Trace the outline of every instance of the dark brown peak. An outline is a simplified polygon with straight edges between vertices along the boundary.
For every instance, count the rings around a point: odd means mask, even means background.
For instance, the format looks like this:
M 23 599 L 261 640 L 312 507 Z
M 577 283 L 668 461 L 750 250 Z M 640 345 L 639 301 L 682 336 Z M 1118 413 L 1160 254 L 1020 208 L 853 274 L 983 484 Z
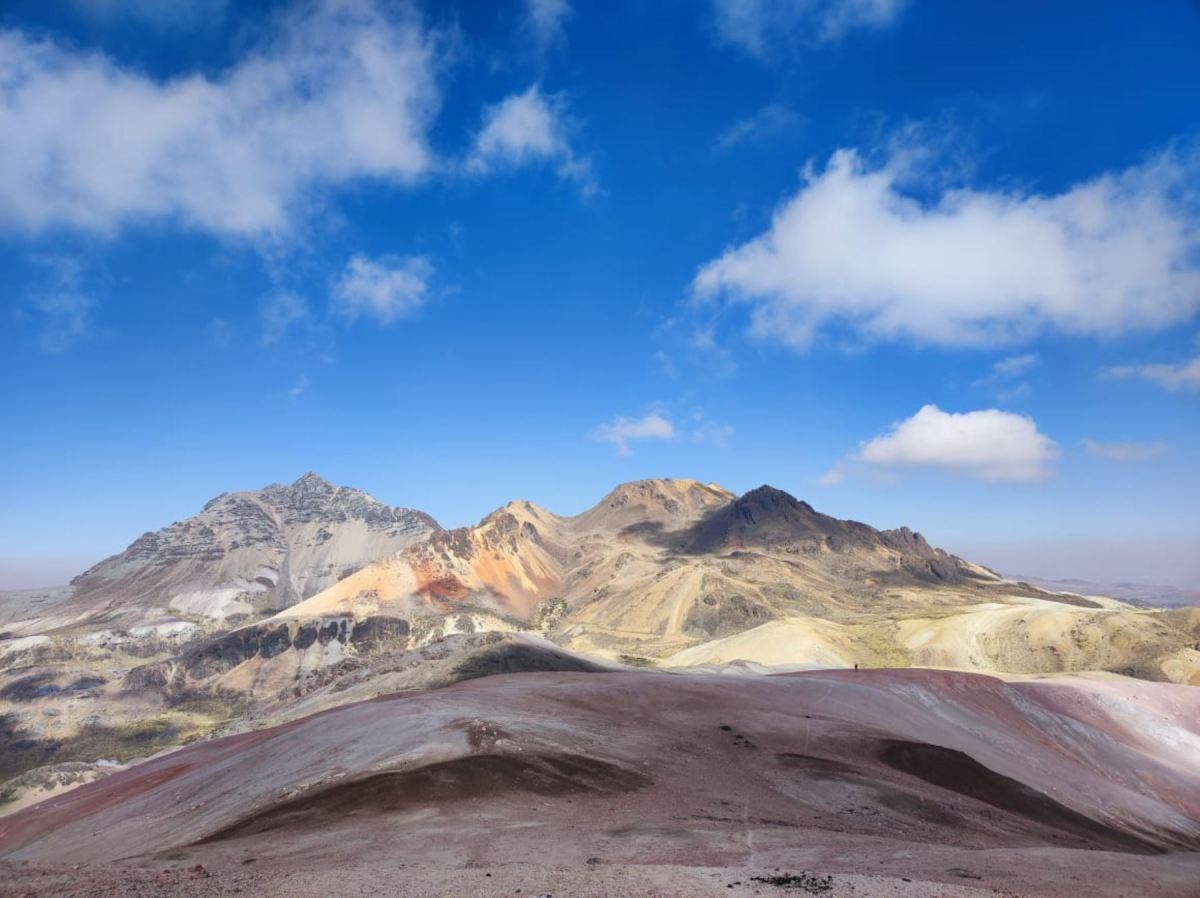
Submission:
M 879 532 L 879 541 L 885 546 L 900 553 L 901 566 L 920 580 L 946 582 L 957 582 L 965 577 L 980 578 L 979 573 L 961 559 L 929 544 L 924 537 L 906 526 Z
M 762 546 L 790 543 L 800 540 L 832 540 L 838 545 L 874 539 L 872 529 L 852 522 L 845 522 L 817 512 L 808 504 L 779 489 L 765 485 L 747 493 L 705 517 L 694 529 L 689 551 L 701 553 L 742 546 Z
M 798 499 L 785 491 L 768 485 L 763 485 L 744 494 L 728 506 L 727 510 L 730 515 L 752 523 L 784 522 L 801 525 L 805 528 L 822 527 L 825 523 L 834 524 L 837 520 L 817 512 L 807 502 Z
M 906 526 L 901 526 L 900 528 L 881 531 L 880 536 L 882 541 L 886 544 L 903 551 L 930 551 L 931 547 L 921 533 L 912 530 Z
M 814 509 L 807 502 L 800 500 L 783 490 L 765 484 L 747 492 L 737 499 L 735 504 L 758 505 L 765 507 L 776 507 L 793 508 L 814 514 Z

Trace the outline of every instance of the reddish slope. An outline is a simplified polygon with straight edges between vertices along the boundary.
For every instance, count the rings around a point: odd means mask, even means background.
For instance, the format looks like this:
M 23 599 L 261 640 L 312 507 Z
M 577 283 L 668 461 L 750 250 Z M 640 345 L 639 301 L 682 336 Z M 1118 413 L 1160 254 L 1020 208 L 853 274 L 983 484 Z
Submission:
M 218 868 L 247 853 L 294 871 L 333 865 L 345 872 L 388 861 L 451 867 L 531 862 L 572 866 L 594 855 L 615 863 L 877 871 L 876 864 L 949 881 L 966 865 L 1023 894 L 1052 881 L 1046 863 L 1090 880 L 1091 894 L 1110 894 L 1109 858 L 1124 857 L 1120 868 L 1150 876 L 1171 862 L 1154 854 L 1200 848 L 1200 691 L 1134 681 L 1053 680 L 1010 683 L 977 675 L 915 670 L 826 672 L 761 678 L 675 676 L 655 673 L 535 674 L 493 677 L 439 690 L 343 707 L 274 729 L 193 746 L 84 787 L 0 822 L 0 853 L 17 860 L 99 862 L 191 845 L 185 856 Z M 1171 894 L 1174 880 L 1165 879 L 1156 893 Z

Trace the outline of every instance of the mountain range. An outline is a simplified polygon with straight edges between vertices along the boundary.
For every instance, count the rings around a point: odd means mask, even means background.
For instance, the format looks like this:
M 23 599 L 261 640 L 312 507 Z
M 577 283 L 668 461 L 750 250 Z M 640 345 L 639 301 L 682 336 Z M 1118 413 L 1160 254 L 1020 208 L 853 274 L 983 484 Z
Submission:
M 319 894 L 391 890 L 399 862 L 414 894 L 621 894 L 644 890 L 645 876 L 664 876 L 662 894 L 756 894 L 775 885 L 821 894 L 912 895 L 1073 894 L 1183 894 L 1195 881 L 1200 822 L 1198 699 L 1200 680 L 1200 608 L 1157 609 L 1031 586 L 932 546 L 917 532 L 836 519 L 768 485 L 738 496 L 716 484 L 666 479 L 626 482 L 574 517 L 515 500 L 468 527 L 444 530 L 429 516 L 307 474 L 291 484 L 217 496 L 195 516 L 142 536 L 63 588 L 0 596 L 0 875 L 38 894 Z M 795 859 L 800 832 L 805 859 L 829 874 L 779 873 Z
M 419 510 L 389 507 L 362 492 L 307 474 L 289 485 L 218 495 L 195 516 L 148 534 L 77 577 L 65 592 L 40 594 L 23 620 L 8 614 L 0 638 L 0 776 L 26 776 L 16 791 L 92 776 L 95 767 L 61 769 L 61 765 L 125 760 L 210 734 L 257 728 L 363 698 L 507 670 L 640 668 L 763 671 L 824 667 L 942 667 L 1025 674 L 1101 670 L 1184 683 L 1200 683 L 1200 609 L 1145 610 L 1111 599 L 1040 590 L 938 549 L 908 527 L 885 530 L 824 515 L 783 491 L 765 485 L 739 496 L 719 486 L 681 478 L 623 483 L 582 514 L 563 517 L 524 499 L 511 502 L 469 527 L 447 530 Z

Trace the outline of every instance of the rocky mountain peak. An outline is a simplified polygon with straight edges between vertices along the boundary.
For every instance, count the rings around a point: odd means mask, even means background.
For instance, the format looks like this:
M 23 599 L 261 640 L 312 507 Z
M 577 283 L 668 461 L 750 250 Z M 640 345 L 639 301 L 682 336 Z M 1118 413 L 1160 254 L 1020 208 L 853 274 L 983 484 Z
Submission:
M 781 514 L 796 513 L 809 515 L 816 514 L 815 510 L 807 502 L 800 500 L 783 490 L 765 484 L 747 492 L 734 501 L 735 506 L 742 510 L 761 509 Z
M 689 551 L 695 553 L 715 552 L 743 547 L 759 547 L 807 545 L 811 550 L 819 546 L 836 553 L 872 553 L 880 550 L 894 552 L 900 568 L 917 579 L 952 582 L 968 577 L 987 576 L 984 572 L 929 544 L 922 535 L 906 527 L 881 531 L 856 521 L 842 520 L 818 512 L 810 505 L 777 488 L 765 485 L 748 492 L 698 523 L 689 544 Z
M 293 501 L 299 501 L 326 498 L 343 491 L 357 493 L 361 491 L 346 487 L 340 487 L 331 483 L 315 473 L 310 471 L 298 478 L 288 486 L 275 489 L 269 487 L 264 492 L 271 490 L 287 497 Z
M 368 495 L 352 488 L 336 486 L 313 472 L 308 472 L 287 485 L 279 484 L 272 484 L 257 492 L 269 501 L 280 504 L 300 504 L 328 498 L 343 491 Z
M 407 508 L 387 506 L 359 489 L 336 486 L 310 471 L 289 485 L 273 484 L 260 490 L 224 493 L 207 503 L 199 514 L 140 537 L 123 552 L 97 564 L 73 581 L 76 603 L 101 608 L 119 607 L 120 613 L 133 618 L 156 609 L 197 616 L 219 618 L 285 607 L 312 595 L 371 562 L 390 555 L 441 529 L 429 515 Z
M 691 545 L 691 552 L 706 552 L 739 545 L 761 545 L 793 540 L 843 536 L 852 522 L 842 522 L 817 512 L 806 502 L 797 499 L 785 491 L 766 484 L 746 493 L 718 510 L 697 524 Z
M 931 547 L 921 533 L 912 530 L 905 525 L 897 529 L 881 531 L 881 537 L 892 546 L 903 551 L 917 552 L 922 553 L 931 551 Z
M 313 491 L 316 490 L 326 491 L 335 489 L 334 485 L 319 475 L 314 472 L 310 471 L 297 478 L 291 485 L 293 490 Z
M 585 529 L 621 528 L 632 523 L 658 522 L 675 526 L 688 523 L 734 500 L 734 494 L 715 484 L 705 484 L 693 479 L 652 478 L 628 482 L 616 487 L 595 506 L 575 518 L 576 527 Z

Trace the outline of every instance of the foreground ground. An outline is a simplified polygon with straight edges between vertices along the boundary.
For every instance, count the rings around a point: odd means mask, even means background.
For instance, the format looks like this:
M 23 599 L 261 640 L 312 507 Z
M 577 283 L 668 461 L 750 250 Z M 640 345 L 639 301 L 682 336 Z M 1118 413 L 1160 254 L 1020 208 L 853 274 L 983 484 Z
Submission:
M 139 764 L 0 821 L 0 884 L 16 895 L 657 895 L 820 894 L 843 895 L 1200 896 L 1200 694 L 1193 688 L 1115 678 L 1066 678 L 1008 682 L 977 675 L 930 670 L 817 672 L 773 677 L 674 676 L 658 673 L 526 674 L 490 677 L 447 688 L 350 705 L 271 729 L 200 744 Z
M 383 860 L 346 867 L 301 870 L 281 862 L 228 863 L 200 869 L 186 858 L 171 862 L 112 867 L 48 867 L 25 864 L 0 866 L 7 885 L 6 896 L 104 898 L 169 895 L 190 898 L 233 895 L 266 896 L 270 898 L 326 898 L 330 896 L 461 896 L 467 898 L 502 895 L 530 898 L 700 898 L 707 896 L 825 896 L 835 898 L 1022 898 L 1029 896 L 1196 896 L 1200 864 L 1186 856 L 1157 859 L 1134 870 L 1127 869 L 1120 855 L 1086 859 L 1051 850 L 1032 858 L 1029 853 L 928 857 L 944 864 L 971 863 L 971 867 L 948 866 L 934 874 L 908 859 L 878 864 L 885 872 L 815 874 L 798 868 L 740 867 L 701 867 L 678 865 L 621 865 L 596 863 L 564 868 L 533 864 L 452 869 L 391 863 Z M 1030 885 L 1028 875 L 1015 875 L 1012 867 L 1030 863 L 1037 862 L 1040 882 Z M 1088 884 L 1104 878 L 1099 890 Z

